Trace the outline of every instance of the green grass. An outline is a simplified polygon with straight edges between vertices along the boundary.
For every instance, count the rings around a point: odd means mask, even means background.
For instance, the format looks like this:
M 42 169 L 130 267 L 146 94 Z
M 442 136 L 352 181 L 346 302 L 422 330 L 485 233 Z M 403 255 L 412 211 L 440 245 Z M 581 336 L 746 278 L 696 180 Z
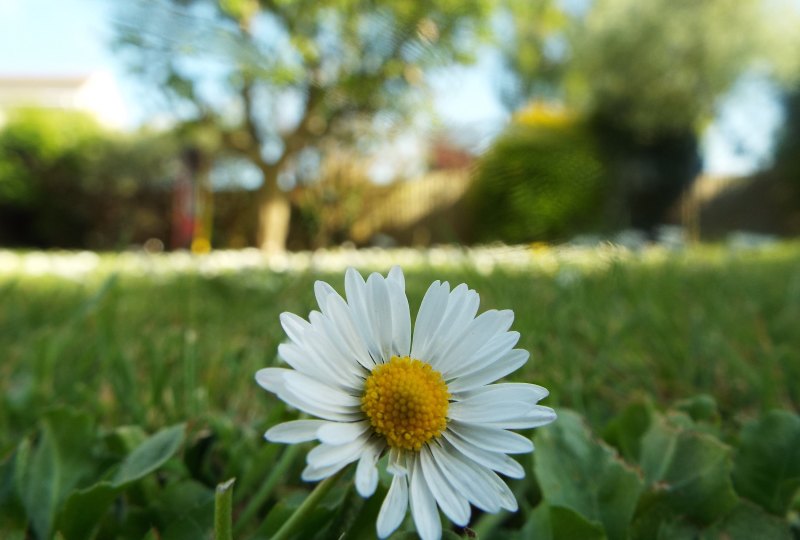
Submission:
M 285 310 L 305 315 L 314 308 L 313 281 L 323 279 L 343 291 L 343 273 L 228 271 L 209 278 L 195 272 L 169 272 L 151 276 L 122 272 L 98 271 L 79 280 L 19 274 L 0 276 L 0 457 L 7 455 L 47 411 L 64 404 L 89 413 L 107 430 L 122 425 L 140 425 L 149 432 L 179 422 L 189 422 L 195 446 L 206 437 L 212 457 L 204 457 L 202 477 L 212 484 L 237 475 L 236 498 L 240 505 L 257 491 L 281 449 L 262 441 L 261 432 L 286 413 L 275 397 L 261 390 L 252 379 L 256 369 L 276 363 L 276 348 L 284 337 L 277 316 Z M 552 391 L 545 404 L 576 409 L 598 430 L 631 401 L 644 397 L 663 407 L 704 392 L 717 400 L 724 425 L 736 430 L 745 421 L 771 408 L 800 409 L 800 244 L 783 244 L 760 250 L 732 252 L 716 247 L 703 247 L 669 255 L 609 258 L 608 253 L 587 251 L 582 260 L 531 268 L 497 267 L 488 275 L 468 266 L 407 268 L 406 279 L 413 314 L 432 279 L 465 282 L 481 294 L 481 309 L 510 308 L 517 314 L 513 328 L 522 334 L 520 346 L 532 351 L 531 361 L 513 378 L 543 385 Z

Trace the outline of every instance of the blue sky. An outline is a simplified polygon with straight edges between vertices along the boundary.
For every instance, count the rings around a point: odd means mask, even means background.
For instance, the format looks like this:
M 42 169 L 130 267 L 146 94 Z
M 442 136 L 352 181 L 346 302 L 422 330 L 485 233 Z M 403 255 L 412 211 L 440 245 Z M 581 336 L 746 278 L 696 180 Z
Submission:
M 147 113 L 142 106 L 142 89 L 130 78 L 109 49 L 111 4 L 105 0 L 0 0 L 0 75 L 32 75 L 81 74 L 104 69 L 114 74 L 133 123 L 145 121 Z M 707 130 L 704 142 L 706 171 L 715 174 L 747 174 L 768 162 L 774 133 L 781 121 L 782 115 L 776 92 L 769 83 L 756 77 L 750 77 L 740 82 L 720 104 L 718 118 Z M 491 55 L 484 55 L 476 66 L 465 68 L 452 68 L 444 71 L 434 78 L 434 96 L 436 110 L 445 123 L 464 131 L 470 131 L 486 143 L 507 121 L 508 115 L 497 101 L 490 74 L 494 68 Z

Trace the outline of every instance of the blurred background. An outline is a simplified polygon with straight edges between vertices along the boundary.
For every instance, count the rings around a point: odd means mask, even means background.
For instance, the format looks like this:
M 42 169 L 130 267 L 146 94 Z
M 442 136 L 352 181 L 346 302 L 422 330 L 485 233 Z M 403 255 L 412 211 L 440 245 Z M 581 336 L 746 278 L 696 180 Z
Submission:
M 270 253 L 340 246 L 424 246 L 442 244 L 623 241 L 720 240 L 744 232 L 763 239 L 800 233 L 800 0 L 481 0 L 449 1 L 129 0 L 0 0 L 0 246 L 20 248 L 191 250 L 256 246 Z

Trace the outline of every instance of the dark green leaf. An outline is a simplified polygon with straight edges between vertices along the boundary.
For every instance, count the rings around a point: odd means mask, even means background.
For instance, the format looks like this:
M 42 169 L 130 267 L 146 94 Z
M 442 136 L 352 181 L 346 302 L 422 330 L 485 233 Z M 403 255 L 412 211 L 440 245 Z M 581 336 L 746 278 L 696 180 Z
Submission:
M 611 420 L 603 431 L 603 439 L 613 446 L 627 459 L 636 462 L 639 458 L 641 439 L 649 426 L 652 414 L 652 405 L 646 401 L 639 401 L 629 405 L 618 415 Z
M 710 435 L 676 427 L 661 417 L 655 417 L 649 430 L 642 442 L 641 464 L 648 487 L 657 499 L 666 501 L 675 512 L 689 517 L 701 523 L 708 524 L 725 514 L 736 504 L 737 498 L 730 479 L 732 466 L 729 447 Z
M 743 429 L 740 446 L 735 459 L 734 481 L 737 491 L 743 496 L 758 504 L 768 511 L 781 516 L 785 515 L 800 485 L 800 416 L 783 411 L 772 411 L 763 418 L 748 425 Z
M 59 515 L 57 528 L 67 540 L 79 540 L 92 538 L 96 527 L 111 505 L 118 491 L 110 482 L 101 482 L 85 489 L 73 491 L 67 499 L 65 504 Z
M 596 521 L 602 524 L 609 539 L 624 539 L 643 487 L 639 474 L 623 462 L 611 448 L 594 438 L 579 416 L 571 411 L 560 411 L 558 420 L 537 434 L 537 447 L 534 471 L 541 486 L 544 498 L 553 508 L 558 506 L 568 508 L 583 516 L 587 521 Z
M 701 536 L 701 540 L 750 540 L 754 539 L 773 540 L 792 540 L 792 535 L 787 522 L 769 514 L 754 504 L 743 502 L 738 505 L 720 522 L 716 524 Z
M 113 480 L 113 484 L 118 487 L 135 481 L 154 471 L 162 465 L 176 453 L 183 442 L 185 434 L 185 427 L 182 423 L 165 429 L 152 436 L 134 450 L 122 463 Z
M 52 412 L 45 416 L 41 423 L 39 438 L 35 445 L 26 439 L 19 445 L 15 470 L 15 483 L 18 495 L 33 529 L 39 538 L 50 538 L 53 533 L 53 525 L 59 508 L 67 495 L 86 477 L 92 472 L 93 466 L 91 448 L 94 438 L 92 419 L 86 414 L 66 409 L 61 409 Z
M 568 508 L 557 506 L 550 506 L 543 502 L 532 512 L 531 516 L 521 532 L 520 538 L 542 540 L 560 540 L 564 539 L 587 540 L 606 540 L 606 535 L 602 523 L 587 520 L 583 516 Z

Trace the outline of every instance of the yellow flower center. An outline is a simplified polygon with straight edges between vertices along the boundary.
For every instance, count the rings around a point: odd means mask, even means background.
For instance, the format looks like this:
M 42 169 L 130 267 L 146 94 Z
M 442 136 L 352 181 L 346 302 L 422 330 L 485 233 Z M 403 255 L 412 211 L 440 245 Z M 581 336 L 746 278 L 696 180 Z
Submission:
M 377 366 L 366 379 L 361 408 L 368 418 L 374 430 L 385 438 L 391 448 L 419 451 L 424 443 L 440 435 L 445 428 L 450 395 L 442 375 L 425 362 L 407 357 L 394 356 L 388 363 Z

